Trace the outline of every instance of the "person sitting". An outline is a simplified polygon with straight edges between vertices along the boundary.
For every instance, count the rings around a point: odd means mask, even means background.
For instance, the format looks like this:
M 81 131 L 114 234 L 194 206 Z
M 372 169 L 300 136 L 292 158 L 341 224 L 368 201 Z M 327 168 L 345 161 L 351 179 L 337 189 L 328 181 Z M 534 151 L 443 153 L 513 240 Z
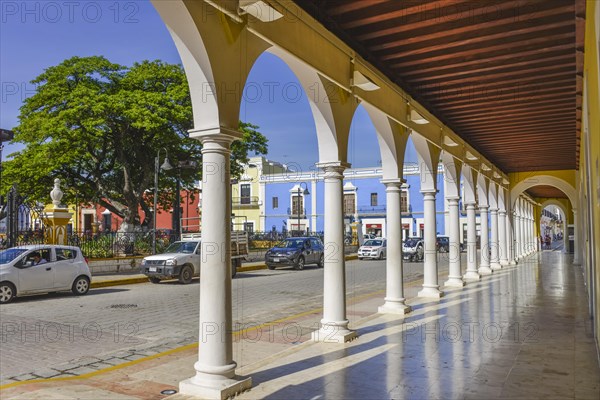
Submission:
M 32 254 L 34 261 L 33 265 L 35 266 L 36 265 L 48 263 L 46 262 L 48 261 L 44 258 L 42 258 L 39 252 L 36 252 Z

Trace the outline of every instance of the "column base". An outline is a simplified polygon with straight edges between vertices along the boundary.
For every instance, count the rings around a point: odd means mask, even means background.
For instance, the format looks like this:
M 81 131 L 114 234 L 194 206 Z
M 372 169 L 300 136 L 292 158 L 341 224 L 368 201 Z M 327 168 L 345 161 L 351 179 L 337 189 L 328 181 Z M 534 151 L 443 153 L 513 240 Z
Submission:
M 430 287 L 425 286 L 424 285 L 422 290 L 418 292 L 418 297 L 429 298 L 440 299 L 445 294 L 439 290 L 439 286 L 434 286 Z
M 389 314 L 404 315 L 410 313 L 413 309 L 408 305 L 404 304 L 404 301 L 386 301 L 383 305 L 378 307 L 378 313 L 385 314 Z
M 502 267 L 500 263 L 491 263 L 490 267 L 492 271 L 496 270 L 500 270 Z
M 444 286 L 449 287 L 464 287 L 465 285 L 465 283 L 461 277 L 449 277 L 447 281 L 444 284 Z
M 481 278 L 480 274 L 476 271 L 465 271 L 467 272 L 463 275 L 463 279 L 466 280 L 475 281 L 479 281 Z
M 481 275 L 490 275 L 493 273 L 492 269 L 488 266 L 480 266 L 478 270 L 478 273 Z
M 509 261 L 507 260 L 500 260 L 500 263 L 501 267 L 509 265 Z
M 510 260 L 509 263 L 509 265 L 517 265 L 517 261 L 515 260 Z
M 343 343 L 348 342 L 358 337 L 356 331 L 350 330 L 347 327 L 348 322 L 346 321 L 343 323 L 338 324 L 326 323 L 321 320 L 321 328 L 311 333 L 311 339 L 313 342 L 332 343 Z
M 213 399 L 224 400 L 250 389 L 252 386 L 252 378 L 247 378 L 236 376 L 231 379 L 217 379 L 213 381 L 205 380 L 200 384 L 194 381 L 195 377 L 184 380 L 179 383 L 179 392 L 182 394 L 208 399 Z

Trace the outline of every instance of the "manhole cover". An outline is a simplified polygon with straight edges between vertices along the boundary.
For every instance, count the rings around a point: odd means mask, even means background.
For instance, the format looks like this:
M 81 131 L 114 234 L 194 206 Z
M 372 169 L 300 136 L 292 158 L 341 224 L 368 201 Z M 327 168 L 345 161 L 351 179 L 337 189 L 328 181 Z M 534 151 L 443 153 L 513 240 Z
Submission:
M 136 308 L 139 306 L 136 304 L 114 304 L 110 306 L 110 308 L 115 309 L 123 309 Z

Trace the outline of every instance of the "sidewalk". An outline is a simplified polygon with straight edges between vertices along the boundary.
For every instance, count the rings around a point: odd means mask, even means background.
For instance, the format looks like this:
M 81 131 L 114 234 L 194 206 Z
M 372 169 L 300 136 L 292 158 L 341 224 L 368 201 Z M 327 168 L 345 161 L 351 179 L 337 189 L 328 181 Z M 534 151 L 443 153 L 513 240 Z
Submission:
M 234 359 L 238 364 L 237 374 L 252 377 L 252 389 L 239 395 L 239 399 L 307 399 L 311 398 L 370 399 L 411 398 L 416 399 L 549 398 L 600 399 L 600 370 L 589 318 L 581 267 L 570 265 L 570 257 L 554 251 L 531 255 L 514 267 L 507 267 L 460 289 L 444 288 L 445 295 L 439 302 L 415 298 L 421 282 L 408 284 L 404 293 L 414 311 L 405 317 L 374 314 L 383 301 L 383 291 L 348 300 L 347 310 L 351 328 L 357 330 L 359 338 L 347 344 L 315 343 L 308 341 L 311 333 L 323 310 L 317 309 L 234 333 Z M 11 383 L 2 387 L 1 399 L 161 399 L 167 396 L 160 391 L 178 389 L 178 383 L 194 374 L 193 364 L 197 361 L 197 344 L 156 353 L 133 361 L 75 377 Z M 177 394 L 168 399 L 185 400 L 193 397 Z
M 91 288 L 98 288 L 111 286 L 135 284 L 140 283 L 148 283 L 148 277 L 143 274 L 128 272 L 120 272 L 122 273 L 106 274 L 100 274 L 92 276 Z M 268 269 L 264 261 L 255 261 L 253 262 L 244 262 L 237 272 L 246 272 L 264 269 Z M 346 260 L 352 260 L 357 259 L 357 254 L 346 254 Z

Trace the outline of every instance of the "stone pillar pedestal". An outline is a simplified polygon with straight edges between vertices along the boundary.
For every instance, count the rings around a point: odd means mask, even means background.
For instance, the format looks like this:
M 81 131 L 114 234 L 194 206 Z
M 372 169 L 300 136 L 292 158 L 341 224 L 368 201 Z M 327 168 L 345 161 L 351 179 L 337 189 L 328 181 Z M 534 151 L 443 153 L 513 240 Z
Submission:
M 402 182 L 399 178 L 398 180 L 386 180 L 382 181 L 386 186 L 386 205 L 387 209 L 386 220 L 387 253 L 386 262 L 386 292 L 385 303 L 377 309 L 379 313 L 401 314 L 402 315 L 411 312 L 411 307 L 405 304 L 405 300 L 403 292 L 403 271 L 402 248 L 401 211 L 401 188 Z
M 466 280 L 480 280 L 481 278 L 477 268 L 477 248 L 476 225 L 476 203 L 466 203 L 467 213 L 467 269 L 463 278 Z
M 490 243 L 491 257 L 490 268 L 493 270 L 498 270 L 502 268 L 499 261 L 499 232 L 498 209 L 492 208 L 490 210 L 491 232 L 491 245 Z
M 241 137 L 241 133 L 222 128 L 212 131 L 194 132 L 202 143 L 203 171 L 202 231 L 200 296 L 198 361 L 194 365 L 196 376 L 180 382 L 179 387 L 182 394 L 214 399 L 225 399 L 250 388 L 252 384 L 251 378 L 244 378 L 235 375 L 236 363 L 233 359 L 232 348 L 232 304 L 230 243 L 231 237 L 231 224 L 230 148 L 232 142 Z
M 353 339 L 357 336 L 355 331 L 348 329 L 348 320 L 346 316 L 346 292 L 344 242 L 343 193 L 343 171 L 350 165 L 339 162 L 333 163 L 322 163 L 317 165 L 324 170 L 324 195 L 325 199 L 324 216 L 324 238 L 325 246 L 323 306 L 323 316 L 320 329 L 312 333 L 312 341 L 344 343 Z
M 449 272 L 448 279 L 444 284 L 445 286 L 452 287 L 463 287 L 465 283 L 462 278 L 461 269 L 460 237 L 459 232 L 459 198 L 457 197 L 447 198 L 449 209 Z
M 481 234 L 480 239 L 481 243 L 480 248 L 480 262 L 478 271 L 480 275 L 490 275 L 494 271 L 490 268 L 489 245 L 489 239 L 488 216 L 488 210 L 489 206 L 485 205 L 479 207 L 480 211 L 480 218 Z
M 438 279 L 437 251 L 436 248 L 436 217 L 435 202 L 436 192 L 422 192 L 424 200 L 424 266 L 423 289 L 417 293 L 419 297 L 434 298 L 438 299 L 442 297 L 444 293 L 439 290 Z

